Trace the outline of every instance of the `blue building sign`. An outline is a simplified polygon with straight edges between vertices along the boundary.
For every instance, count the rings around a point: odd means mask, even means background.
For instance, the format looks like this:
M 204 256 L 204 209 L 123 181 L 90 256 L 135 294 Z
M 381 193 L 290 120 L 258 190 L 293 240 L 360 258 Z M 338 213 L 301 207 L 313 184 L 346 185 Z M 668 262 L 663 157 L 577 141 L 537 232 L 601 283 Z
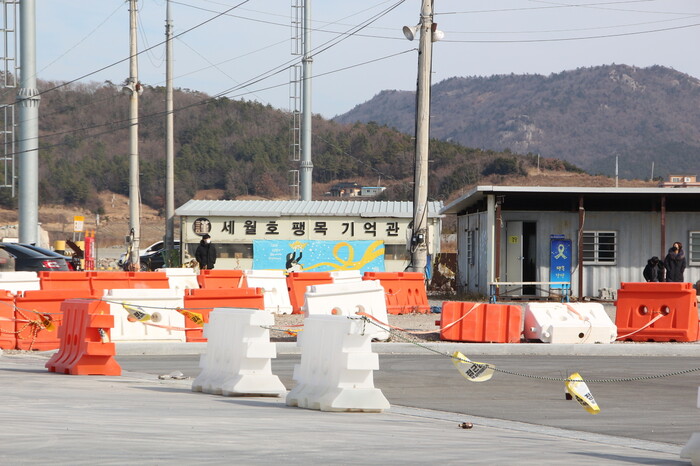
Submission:
M 554 235 L 550 238 L 550 277 L 549 281 L 554 282 L 571 282 L 571 266 L 572 262 L 571 258 L 572 244 L 570 239 L 559 238 Z M 550 288 L 557 289 L 570 288 L 570 285 L 550 285 Z
M 357 241 L 289 240 L 253 240 L 253 269 L 260 269 L 283 270 L 287 272 L 310 271 L 318 272 L 329 271 L 359 270 L 363 272 L 384 272 L 384 254 L 385 250 L 383 241 Z

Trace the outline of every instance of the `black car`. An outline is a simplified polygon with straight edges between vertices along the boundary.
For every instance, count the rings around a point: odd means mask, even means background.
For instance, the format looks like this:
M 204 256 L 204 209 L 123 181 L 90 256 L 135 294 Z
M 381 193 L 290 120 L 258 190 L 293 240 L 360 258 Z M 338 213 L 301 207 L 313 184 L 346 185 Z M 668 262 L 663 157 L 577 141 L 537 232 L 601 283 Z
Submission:
M 165 266 L 165 261 L 164 257 L 165 249 L 159 249 L 157 250 L 148 252 L 140 256 L 140 271 L 154 271 Z M 179 241 L 175 243 L 175 253 L 176 257 L 179 257 L 179 252 L 180 246 Z M 130 270 L 130 263 L 127 259 L 123 264 L 123 269 L 127 271 Z
M 69 256 L 63 255 L 57 252 L 44 248 L 32 244 L 18 243 L 22 246 L 31 249 L 47 256 L 57 257 L 57 258 L 65 260 L 67 264 L 69 270 L 75 270 L 75 267 L 73 265 L 73 258 Z
M 15 271 L 68 271 L 69 269 L 66 260 L 58 254 L 48 250 L 47 253 L 38 250 L 33 246 L 29 246 L 16 243 L 0 243 L 0 248 L 10 254 L 15 260 Z

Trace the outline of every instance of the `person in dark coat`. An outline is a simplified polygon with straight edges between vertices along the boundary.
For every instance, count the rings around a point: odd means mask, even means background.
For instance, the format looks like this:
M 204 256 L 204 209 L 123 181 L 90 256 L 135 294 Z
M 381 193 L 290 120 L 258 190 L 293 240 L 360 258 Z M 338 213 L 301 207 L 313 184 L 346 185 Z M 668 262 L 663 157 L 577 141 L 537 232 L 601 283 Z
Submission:
M 651 258 L 649 259 L 647 264 L 643 271 L 643 276 L 647 282 L 659 282 L 664 281 L 664 266 L 656 255 Z
M 664 265 L 666 272 L 666 282 L 684 282 L 683 274 L 686 267 L 686 263 L 685 254 L 682 248 L 682 244 L 679 242 L 675 242 L 664 259 Z
M 214 269 L 215 261 L 216 263 L 217 254 L 215 246 L 211 242 L 210 235 L 204 234 L 195 252 L 195 258 L 199 264 L 201 270 L 209 270 Z

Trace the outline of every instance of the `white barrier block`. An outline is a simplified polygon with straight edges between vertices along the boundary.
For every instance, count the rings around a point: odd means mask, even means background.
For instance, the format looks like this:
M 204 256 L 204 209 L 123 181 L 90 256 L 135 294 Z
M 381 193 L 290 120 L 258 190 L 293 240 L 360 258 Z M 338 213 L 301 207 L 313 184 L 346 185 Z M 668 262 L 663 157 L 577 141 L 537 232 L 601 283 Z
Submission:
M 283 271 L 279 270 L 245 270 L 244 273 L 248 287 L 253 288 L 262 288 L 264 292 L 264 302 L 265 310 L 278 314 L 291 314 L 293 310 L 291 303 L 287 286 L 286 278 Z
M 340 283 L 357 282 L 362 281 L 362 275 L 360 270 L 347 270 L 345 271 L 331 271 L 330 275 L 334 283 Z
M 301 308 L 306 318 L 312 315 L 339 315 L 353 317 L 358 312 L 364 312 L 374 317 L 380 322 L 387 323 L 388 319 L 386 304 L 385 291 L 378 280 L 366 280 L 368 281 L 349 282 L 313 285 L 307 287 L 304 304 Z M 383 341 L 388 340 L 390 336 L 388 328 L 373 321 L 366 323 L 366 331 L 372 339 Z
M 683 459 L 690 460 L 693 466 L 700 466 L 700 433 L 698 432 L 692 434 L 689 440 L 683 448 L 680 453 L 680 458 Z M 700 386 L 698 389 L 697 406 L 700 409 Z
M 612 343 L 617 337 L 617 328 L 605 311 L 603 305 L 599 303 L 529 303 L 525 308 L 524 329 L 524 338 L 531 340 L 540 340 L 544 342 L 558 344 L 581 344 Z
M 305 321 L 304 332 L 299 333 L 297 345 L 302 349 L 301 363 L 295 366 L 293 378 L 298 384 L 287 396 L 286 405 L 325 411 L 347 411 L 380 412 L 391 407 L 381 391 L 373 386 L 373 371 L 378 369 L 378 355 L 372 352 L 370 336 L 362 333 L 366 323 L 359 319 L 330 315 L 310 315 Z
M 200 367 L 202 371 L 193 382 L 192 390 L 207 393 L 229 396 L 246 396 L 250 395 L 279 396 L 286 393 L 286 389 L 278 377 L 271 372 L 271 358 L 276 358 L 276 345 L 269 341 L 269 330 L 262 326 L 274 326 L 274 316 L 266 311 L 232 308 L 216 308 L 210 313 L 209 322 L 204 328 L 204 335 L 207 339 L 207 349 L 200 359 Z
M 36 272 L 24 271 L 19 271 L 17 272 L 0 272 L 0 289 L 9 291 L 13 294 L 18 294 L 21 292 L 32 290 L 40 290 L 40 280 L 38 277 Z
M 197 279 L 197 275 L 194 269 L 189 267 L 185 268 L 163 268 L 156 270 L 159 271 L 165 272 L 169 282 L 169 287 L 172 289 L 178 289 L 182 290 L 187 289 L 196 289 L 200 288 Z
M 116 341 L 137 341 L 164 340 L 186 342 L 186 337 L 184 329 L 185 325 L 185 317 L 175 310 L 184 307 L 184 291 L 175 289 L 114 289 L 105 291 L 102 299 L 110 304 L 110 314 L 114 316 L 114 327 L 111 332 L 111 340 Z M 121 303 L 129 304 L 135 307 L 142 307 L 142 311 L 151 315 L 152 320 L 145 322 L 132 322 L 128 320 L 129 314 Z M 157 326 L 171 327 L 173 328 L 162 328 Z

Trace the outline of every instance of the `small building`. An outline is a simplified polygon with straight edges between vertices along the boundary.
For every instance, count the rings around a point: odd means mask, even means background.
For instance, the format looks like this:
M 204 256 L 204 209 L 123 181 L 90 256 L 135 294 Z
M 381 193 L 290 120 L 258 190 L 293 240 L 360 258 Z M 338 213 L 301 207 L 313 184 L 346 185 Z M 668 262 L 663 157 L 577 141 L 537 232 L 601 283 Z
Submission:
M 661 187 L 700 187 L 700 182 L 697 181 L 697 177 L 694 175 L 685 175 L 671 174 L 667 181 L 661 183 Z
M 361 190 L 361 196 L 364 197 L 375 197 L 377 196 L 386 190 L 386 187 L 362 187 Z
M 410 255 L 407 246 L 413 214 L 413 202 L 373 201 L 314 201 L 190 200 L 174 212 L 179 216 L 183 259 L 185 252 L 193 256 L 202 235 L 209 234 L 218 254 L 216 269 L 273 269 L 289 271 L 320 271 L 349 270 L 398 272 L 406 269 L 410 262 Z M 439 254 L 442 202 L 430 202 L 428 208 L 428 254 Z
M 332 197 L 355 197 L 360 196 L 362 190 L 361 186 L 354 182 L 342 182 L 336 184 L 331 187 L 329 192 Z
M 442 209 L 441 214 L 458 216 L 458 239 L 457 287 L 459 291 L 488 295 L 494 282 L 528 282 L 534 285 L 503 286 L 502 290 L 513 296 L 542 296 L 561 285 L 546 285 L 552 282 L 569 282 L 574 297 L 600 297 L 602 290 L 617 290 L 621 282 L 644 282 L 642 272 L 649 258 L 657 255 L 662 261 L 674 241 L 684 244 L 687 264 L 684 281 L 695 283 L 700 276 L 700 188 L 673 189 L 665 188 L 621 188 L 478 186 Z

